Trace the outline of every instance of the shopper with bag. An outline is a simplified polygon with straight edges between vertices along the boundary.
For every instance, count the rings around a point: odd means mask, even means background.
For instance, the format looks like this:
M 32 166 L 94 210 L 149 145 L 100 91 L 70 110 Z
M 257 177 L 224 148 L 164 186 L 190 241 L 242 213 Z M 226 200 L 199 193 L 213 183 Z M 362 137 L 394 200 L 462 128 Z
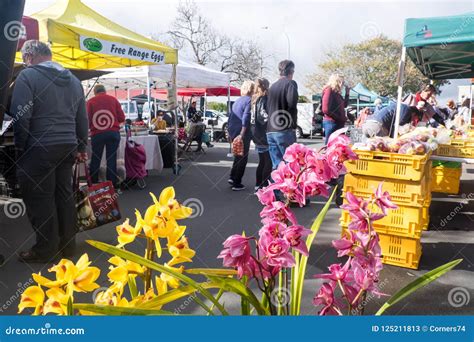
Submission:
M 250 128 L 251 104 L 251 100 L 254 89 L 254 82 L 250 81 L 245 81 L 241 87 L 241 97 L 236 100 L 232 107 L 232 110 L 228 122 L 228 133 L 233 145 L 234 160 L 228 182 L 232 187 L 233 191 L 245 190 L 245 187 L 242 183 L 242 179 L 247 165 L 251 139 L 252 138 Z
M 322 111 L 324 115 L 323 122 L 323 126 L 326 145 L 328 143 L 330 135 L 339 129 L 343 128 L 347 119 L 345 109 L 348 105 L 350 88 L 345 85 L 345 97 L 343 98 L 341 94 L 344 86 L 344 77 L 338 74 L 334 74 L 329 77 L 328 82 L 324 88 L 323 87 L 321 103 L 322 101 Z
M 87 109 L 92 150 L 90 166 L 90 173 L 93 184 L 99 182 L 99 171 L 104 149 L 106 150 L 106 162 L 107 166 L 106 179 L 112 182 L 114 187 L 118 187 L 117 166 L 117 151 L 120 144 L 120 125 L 124 123 L 125 119 L 125 115 L 119 101 L 114 97 L 107 94 L 104 86 L 99 84 L 94 87 L 94 97 L 87 102 Z
M 17 151 L 17 165 L 18 179 L 29 219 L 36 234 L 36 242 L 31 249 L 19 253 L 19 260 L 28 263 L 46 263 L 62 256 L 72 256 L 75 248 L 76 216 L 72 182 L 72 170 L 76 159 L 86 161 L 87 130 L 88 126 L 83 88 L 79 80 L 60 65 L 51 61 L 52 53 L 47 44 L 34 40 L 25 42 L 22 48 L 23 61 L 28 67 L 19 74 L 16 80 L 11 105 L 15 122 L 14 126 L 15 144 Z
M 257 191 L 261 188 L 267 186 L 271 175 L 272 167 L 272 163 L 269 151 L 268 141 L 266 135 L 267 124 L 268 120 L 267 105 L 267 93 L 270 85 L 268 80 L 264 78 L 258 78 L 255 83 L 255 91 L 252 97 L 251 126 L 252 138 L 256 147 L 258 154 L 259 161 L 256 172 L 256 180 L 255 191 Z

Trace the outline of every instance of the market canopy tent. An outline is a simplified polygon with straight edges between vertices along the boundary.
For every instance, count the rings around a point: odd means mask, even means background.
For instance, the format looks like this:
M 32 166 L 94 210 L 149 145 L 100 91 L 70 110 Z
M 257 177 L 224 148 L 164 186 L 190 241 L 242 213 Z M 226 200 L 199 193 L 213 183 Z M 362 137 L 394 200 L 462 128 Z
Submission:
M 460 15 L 440 17 L 409 19 L 405 20 L 405 29 L 402 52 L 399 68 L 397 106 L 394 135 L 398 135 L 403 87 L 406 56 L 408 54 L 420 71 L 431 80 L 474 78 L 474 11 Z
M 357 85 L 352 88 L 351 88 L 350 92 L 349 97 L 352 100 L 358 100 L 362 103 L 371 103 L 371 104 L 377 99 L 386 100 L 385 98 L 370 90 L 360 83 L 357 84 Z
M 474 12 L 452 16 L 425 18 L 407 19 L 405 23 L 405 31 L 403 43 L 407 50 L 407 54 L 413 61 L 419 70 L 431 80 L 446 79 L 457 79 L 470 78 L 474 77 Z
M 146 87 L 147 78 L 154 83 L 154 87 L 162 88 L 167 86 L 166 83 L 170 78 L 172 74 L 172 67 L 168 65 L 153 65 L 149 66 L 114 69 L 113 72 L 100 79 L 104 84 L 122 87 L 128 86 L 132 83 Z M 178 88 L 196 88 L 219 87 L 227 87 L 230 81 L 229 74 L 211 69 L 204 66 L 186 61 L 180 58 L 176 69 L 176 83 Z
M 40 41 L 50 42 L 54 60 L 67 68 L 82 69 L 100 69 L 147 65 L 152 64 L 178 64 L 177 50 L 145 37 L 121 26 L 104 17 L 85 5 L 79 0 L 60 0 L 51 6 L 30 16 L 38 21 Z M 21 55 L 17 52 L 17 61 L 21 62 Z

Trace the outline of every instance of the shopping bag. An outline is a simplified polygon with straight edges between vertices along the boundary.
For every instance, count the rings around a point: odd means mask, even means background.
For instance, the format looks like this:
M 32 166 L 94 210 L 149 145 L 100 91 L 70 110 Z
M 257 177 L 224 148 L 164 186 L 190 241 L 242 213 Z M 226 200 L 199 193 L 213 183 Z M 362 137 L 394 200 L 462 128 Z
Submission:
M 115 191 L 113 184 L 109 181 L 93 184 L 92 183 L 86 163 L 76 163 L 74 170 L 74 190 L 76 203 L 77 221 L 77 227 L 78 231 L 90 230 L 98 227 L 121 219 L 121 215 L 118 203 L 118 195 Z M 83 164 L 87 183 L 82 185 L 80 183 L 79 166 Z
M 243 156 L 244 154 L 244 147 L 242 138 L 238 138 L 235 138 L 232 143 L 232 148 L 234 156 Z

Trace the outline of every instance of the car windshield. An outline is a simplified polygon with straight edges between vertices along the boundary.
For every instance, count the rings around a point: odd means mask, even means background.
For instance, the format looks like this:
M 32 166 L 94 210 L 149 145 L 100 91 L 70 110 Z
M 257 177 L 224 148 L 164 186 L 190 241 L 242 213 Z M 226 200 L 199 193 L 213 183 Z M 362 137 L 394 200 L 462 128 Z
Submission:
M 137 113 L 137 109 L 136 104 L 135 102 L 121 102 L 121 106 L 123 111 L 127 114 L 132 113 Z

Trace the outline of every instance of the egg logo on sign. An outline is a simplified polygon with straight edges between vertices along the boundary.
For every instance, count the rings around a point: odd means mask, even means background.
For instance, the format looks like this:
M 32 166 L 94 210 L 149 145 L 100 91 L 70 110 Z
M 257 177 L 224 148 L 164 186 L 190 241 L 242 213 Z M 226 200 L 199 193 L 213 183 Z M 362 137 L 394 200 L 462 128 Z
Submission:
M 88 50 L 93 52 L 97 52 L 101 51 L 103 47 L 101 42 L 98 40 L 94 38 L 86 38 L 85 40 L 84 38 L 83 44 Z

